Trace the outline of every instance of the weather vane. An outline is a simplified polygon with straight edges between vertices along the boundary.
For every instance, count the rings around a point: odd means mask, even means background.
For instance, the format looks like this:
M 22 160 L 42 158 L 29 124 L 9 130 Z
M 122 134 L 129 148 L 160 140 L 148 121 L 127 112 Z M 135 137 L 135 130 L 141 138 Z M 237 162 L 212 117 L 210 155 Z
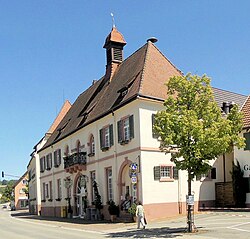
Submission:
M 112 13 L 110 14 L 112 18 L 112 23 L 113 27 L 115 27 L 115 23 L 114 14 Z

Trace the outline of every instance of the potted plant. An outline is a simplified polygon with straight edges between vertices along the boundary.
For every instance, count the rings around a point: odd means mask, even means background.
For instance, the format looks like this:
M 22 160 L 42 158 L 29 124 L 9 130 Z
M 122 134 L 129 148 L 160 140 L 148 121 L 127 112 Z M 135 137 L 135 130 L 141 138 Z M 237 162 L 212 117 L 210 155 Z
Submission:
M 108 210 L 111 217 L 111 221 L 113 222 L 115 220 L 119 213 L 119 206 L 117 206 L 113 200 L 111 200 L 106 203 L 109 205 Z
M 136 220 L 136 209 L 137 205 L 138 204 L 134 203 L 128 208 L 128 211 L 132 217 L 135 222 Z

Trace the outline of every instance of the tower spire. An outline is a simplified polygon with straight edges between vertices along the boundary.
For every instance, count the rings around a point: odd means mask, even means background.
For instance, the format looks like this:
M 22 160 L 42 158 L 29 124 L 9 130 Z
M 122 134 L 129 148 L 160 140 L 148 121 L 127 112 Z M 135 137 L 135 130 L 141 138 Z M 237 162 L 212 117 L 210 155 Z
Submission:
M 112 13 L 110 14 L 112 18 L 112 27 L 116 27 L 115 24 L 114 14 Z
M 113 20 L 113 26 L 111 31 L 107 37 L 104 44 L 103 48 L 107 49 L 106 50 L 106 57 L 107 61 L 106 68 L 106 73 L 105 75 L 106 79 L 112 80 L 111 79 L 114 73 L 119 65 L 123 60 L 123 48 L 126 44 L 126 42 L 123 36 L 117 29 L 115 26 L 114 22 L 114 18 Z

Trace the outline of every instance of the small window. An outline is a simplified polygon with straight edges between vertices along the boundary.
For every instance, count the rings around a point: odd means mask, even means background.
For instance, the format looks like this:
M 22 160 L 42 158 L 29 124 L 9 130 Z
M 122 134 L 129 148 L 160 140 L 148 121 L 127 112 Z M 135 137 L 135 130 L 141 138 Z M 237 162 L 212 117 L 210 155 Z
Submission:
M 90 136 L 89 145 L 89 156 L 94 156 L 95 154 L 95 143 L 94 136 L 92 135 Z
M 108 201 L 113 200 L 113 189 L 112 185 L 113 187 L 112 182 L 112 169 L 110 168 L 108 169 L 107 170 L 107 181 L 108 197 Z
M 59 200 L 60 199 L 62 198 L 62 190 L 61 179 L 57 179 L 57 192 L 58 196 L 57 194 Z
M 245 139 L 245 146 L 244 150 L 250 150 L 250 133 L 248 132 L 246 133 L 244 133 L 243 136 Z
M 52 167 L 52 153 L 48 153 L 50 154 L 46 155 L 46 170 L 50 170 Z
M 47 184 L 45 184 L 45 197 L 48 198 L 49 198 L 49 185 Z
M 61 149 L 57 149 L 59 150 L 54 151 L 54 167 L 59 167 L 61 164 Z
M 209 173 L 204 174 L 196 175 L 196 180 L 199 181 L 209 180 L 216 179 L 216 168 L 210 168 L 212 169 L 207 172 Z
M 109 149 L 113 144 L 113 126 L 112 124 L 108 126 L 101 129 L 100 132 L 100 142 L 101 150 L 104 151 Z
M 40 172 L 44 172 L 45 168 L 45 157 L 41 157 L 40 160 Z
M 171 165 L 163 165 L 159 166 L 155 166 L 154 169 L 154 180 L 165 181 L 173 181 L 174 179 L 177 180 L 178 178 L 178 169 L 175 167 Z
M 152 114 L 152 137 L 157 139 L 158 137 L 154 130 L 154 127 L 156 114 Z

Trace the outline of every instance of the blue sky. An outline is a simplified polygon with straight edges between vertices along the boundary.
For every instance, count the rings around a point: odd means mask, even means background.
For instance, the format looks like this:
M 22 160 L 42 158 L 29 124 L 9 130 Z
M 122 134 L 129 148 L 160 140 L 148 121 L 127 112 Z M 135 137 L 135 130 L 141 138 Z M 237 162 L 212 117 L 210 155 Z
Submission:
M 115 22 L 118 29 L 124 36 L 127 42 L 124 50 L 125 58 L 142 46 L 150 36 L 158 37 L 157 47 L 184 73 L 189 72 L 200 75 L 205 73 L 212 78 L 212 86 L 247 95 L 250 94 L 250 26 L 250 1 L 212 0 L 156 0 L 152 1 L 140 0 L 94 0 L 90 1 L 80 0 L 45 0 L 41 1 L 31 0 L 0 0 L 0 105 L 1 109 L 0 126 L 0 171 L 17 176 L 22 175 L 25 171 L 34 145 L 44 136 L 60 109 L 64 99 L 69 99 L 72 104 L 79 94 L 92 84 L 93 79 L 98 79 L 105 73 L 105 51 L 102 47 L 105 39 L 112 27 L 111 12 L 115 14 Z

